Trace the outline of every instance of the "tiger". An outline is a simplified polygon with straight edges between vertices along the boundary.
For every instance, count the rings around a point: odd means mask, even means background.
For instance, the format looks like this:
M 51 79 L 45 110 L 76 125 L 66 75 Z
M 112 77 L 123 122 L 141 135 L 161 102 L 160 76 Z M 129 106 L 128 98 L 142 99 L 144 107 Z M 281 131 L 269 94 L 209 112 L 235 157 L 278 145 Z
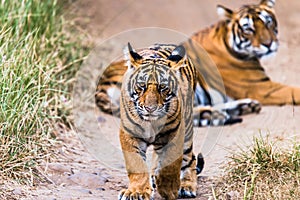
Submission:
M 275 0 L 262 0 L 260 3 L 252 5 L 245 5 L 235 11 L 221 5 L 217 5 L 217 11 L 221 18 L 217 23 L 192 35 L 189 40 L 184 42 L 184 46 L 195 65 L 201 65 L 201 74 L 207 74 L 206 82 L 212 88 L 222 93 L 223 98 L 238 99 L 249 98 L 257 100 L 263 105 L 284 105 L 289 104 L 296 105 L 300 105 L 300 88 L 286 85 L 272 81 L 265 71 L 260 62 L 261 58 L 275 53 L 279 47 L 278 34 L 278 25 L 274 10 Z M 213 70 L 212 66 L 202 63 L 205 61 L 197 59 L 201 56 L 202 52 L 195 47 L 195 44 L 200 45 L 209 55 L 216 65 L 218 70 Z M 220 73 L 223 82 L 216 81 L 215 79 Z M 225 86 L 225 90 L 220 89 Z
M 124 53 L 127 69 L 123 75 L 120 98 L 120 131 L 119 136 L 129 180 L 129 184 L 128 188 L 121 191 L 118 197 L 119 200 L 148 200 L 153 198 L 153 188 L 157 189 L 158 193 L 165 199 L 173 200 L 179 197 L 186 198 L 196 198 L 197 180 L 196 158 L 193 152 L 193 104 L 194 92 L 196 85 L 196 71 L 194 66 L 190 61 L 183 46 L 157 44 L 148 48 L 137 51 L 129 44 Z M 149 145 L 153 145 L 152 168 L 151 173 L 148 172 L 148 168 L 146 162 L 146 150 Z M 149 183 L 152 177 L 152 184 Z
M 187 41 L 181 42 L 187 51 L 189 56 L 200 71 L 206 78 L 205 80 L 210 89 L 207 104 L 214 107 L 226 111 L 228 115 L 241 115 L 251 113 L 259 113 L 261 105 L 287 105 L 285 104 L 299 105 L 300 99 L 300 88 L 286 85 L 272 81 L 265 71 L 259 60 L 271 54 L 275 54 L 279 46 L 278 35 L 278 25 L 274 10 L 275 0 L 263 0 L 256 4 L 248 4 L 244 5 L 236 11 L 234 11 L 222 5 L 217 5 L 217 10 L 222 19 L 211 26 L 195 33 Z M 96 94 L 96 104 L 103 112 L 110 113 L 115 113 L 118 117 L 119 107 L 119 102 L 118 97 L 114 98 L 112 93 L 119 90 L 121 85 L 121 78 L 125 72 L 126 68 L 123 61 L 113 63 L 103 74 L 103 79 L 99 81 Z M 216 66 L 211 66 L 210 62 L 201 59 L 203 54 L 208 54 Z M 211 92 L 216 91 L 223 104 L 218 104 Z M 196 90 L 195 95 L 195 100 L 203 98 L 203 92 Z M 201 114 L 199 121 L 194 124 L 201 126 L 202 120 L 202 116 L 207 116 L 207 111 Z M 204 102 L 196 102 L 196 106 Z M 197 112 L 194 116 L 200 116 Z

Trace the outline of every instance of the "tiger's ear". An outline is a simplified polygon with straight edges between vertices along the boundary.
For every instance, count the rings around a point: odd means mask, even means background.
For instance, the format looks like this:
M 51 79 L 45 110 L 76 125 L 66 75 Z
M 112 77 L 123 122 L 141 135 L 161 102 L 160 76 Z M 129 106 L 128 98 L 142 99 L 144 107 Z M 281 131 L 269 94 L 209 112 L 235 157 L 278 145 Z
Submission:
M 227 8 L 222 5 L 217 5 L 217 12 L 220 18 L 225 19 L 231 19 L 233 14 L 233 11 L 231 9 Z
M 264 5 L 270 8 L 273 8 L 275 5 L 275 0 L 261 0 L 260 5 Z
M 177 63 L 182 60 L 186 57 L 186 52 L 185 48 L 181 45 L 178 46 L 172 51 L 170 57 L 169 55 L 168 60 L 172 61 L 176 63 Z
M 143 57 L 136 52 L 132 47 L 130 43 L 128 42 L 127 48 L 124 49 L 125 60 L 127 61 L 127 66 L 129 67 L 133 67 L 134 62 L 135 63 L 139 63 L 139 62 Z

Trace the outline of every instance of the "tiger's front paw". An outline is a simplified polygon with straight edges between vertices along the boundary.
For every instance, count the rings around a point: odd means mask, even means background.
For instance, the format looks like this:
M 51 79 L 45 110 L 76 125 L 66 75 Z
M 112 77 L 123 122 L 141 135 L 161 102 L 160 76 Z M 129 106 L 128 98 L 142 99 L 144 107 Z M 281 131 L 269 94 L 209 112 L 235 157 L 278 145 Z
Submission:
M 178 197 L 181 198 L 195 198 L 196 196 L 196 185 L 189 184 L 185 184 L 184 186 L 183 184 L 178 192 Z
M 145 190 L 147 191 L 143 191 L 133 190 L 125 189 L 123 190 L 119 193 L 118 200 L 153 200 L 153 198 L 151 196 L 152 190 L 150 189 Z

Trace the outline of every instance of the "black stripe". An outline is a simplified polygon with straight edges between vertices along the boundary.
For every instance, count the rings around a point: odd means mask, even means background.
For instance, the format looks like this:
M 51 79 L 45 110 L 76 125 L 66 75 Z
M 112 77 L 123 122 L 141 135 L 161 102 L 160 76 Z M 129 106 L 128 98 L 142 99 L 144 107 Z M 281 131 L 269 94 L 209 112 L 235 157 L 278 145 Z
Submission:
M 243 79 L 243 81 L 251 82 L 256 83 L 270 81 L 270 78 L 268 77 L 263 77 L 263 78 L 255 80 L 253 80 Z
M 98 88 L 96 91 L 97 92 L 96 95 L 100 93 L 104 93 L 105 97 L 107 94 L 107 90 L 102 88 L 102 89 L 99 90 Z
M 159 133 L 156 137 L 156 139 L 160 138 L 166 135 L 168 135 L 172 133 L 177 131 L 181 123 L 180 122 L 179 120 L 177 124 L 174 128 L 171 128 L 164 132 Z
M 186 68 L 180 68 L 181 75 L 182 74 L 184 74 L 187 80 L 191 80 L 191 78 L 190 73 L 189 75 L 187 70 L 184 69 Z M 183 75 L 180 76 L 185 77 Z M 184 82 L 184 79 L 183 80 Z
M 170 54 L 170 52 L 160 51 L 159 50 L 158 54 L 162 54 L 161 58 L 162 57 L 163 58 L 167 58 Z
M 164 66 L 159 65 L 159 67 L 155 68 L 159 75 L 161 74 L 165 74 L 165 71 L 168 70 L 164 68 L 163 67 Z M 163 69 L 162 71 L 162 67 L 163 68 Z
M 125 110 L 126 117 L 130 122 L 132 124 L 139 128 L 141 131 L 142 133 L 144 130 L 140 124 L 135 122 L 131 117 L 130 115 L 129 117 L 129 113 L 130 113 L 127 108 L 128 108 L 128 106 L 124 106 Z M 124 105 L 125 105 L 124 98 L 123 96 L 122 100 Z
M 192 158 L 188 164 L 182 167 L 181 168 L 182 171 L 191 166 L 192 164 L 196 159 L 194 155 L 192 155 Z
M 101 99 L 103 98 L 99 99 L 99 97 L 97 100 L 96 98 L 96 103 L 106 103 L 104 104 L 109 103 L 111 102 L 105 99 Z
M 193 148 L 193 144 L 191 144 L 191 145 L 188 149 L 184 150 L 183 154 L 187 154 L 191 153 Z
M 232 49 L 234 47 L 230 47 L 228 43 L 227 42 L 226 38 L 223 38 L 223 43 L 225 44 L 226 48 L 231 55 L 236 58 L 242 60 L 251 60 L 252 58 L 245 54 L 241 54 L 237 53 Z M 238 67 L 239 68 L 243 68 L 244 70 L 244 67 Z M 254 69 L 252 68 L 247 68 L 250 69 Z M 233 67 L 237 67 L 238 66 L 235 66 Z
M 143 142 L 148 145 L 149 145 L 149 141 L 148 143 L 144 138 L 138 136 L 141 136 L 136 134 L 132 131 L 132 130 L 125 126 L 123 126 L 124 130 L 128 132 L 130 134 L 137 139 L 141 140 Z
M 177 121 L 175 120 L 177 120 L 180 113 L 178 107 L 178 103 L 177 106 L 177 111 L 179 112 L 174 113 L 172 117 L 172 118 L 170 117 L 167 119 L 171 121 L 168 121 L 168 122 L 164 124 L 164 126 L 168 126 L 171 125 Z M 170 104 L 169 102 L 168 104 Z
M 165 142 L 157 143 L 154 144 L 154 150 L 157 151 L 163 149 L 165 146 L 166 148 L 166 145 L 170 142 L 168 141 Z
M 124 130 L 133 136 L 137 135 L 134 133 L 134 131 L 133 131 L 127 127 L 125 126 L 123 126 Z
M 187 134 L 187 131 L 185 135 L 184 142 L 186 142 L 191 141 L 193 136 L 193 132 L 189 132 L 189 134 Z
M 136 153 L 139 153 L 142 157 L 145 162 L 146 160 L 146 151 L 142 149 L 137 146 L 134 145 L 133 147 L 137 150 Z
M 109 80 L 105 81 L 100 81 L 102 82 L 98 84 L 100 85 L 117 85 L 122 83 L 117 81 L 112 81 Z

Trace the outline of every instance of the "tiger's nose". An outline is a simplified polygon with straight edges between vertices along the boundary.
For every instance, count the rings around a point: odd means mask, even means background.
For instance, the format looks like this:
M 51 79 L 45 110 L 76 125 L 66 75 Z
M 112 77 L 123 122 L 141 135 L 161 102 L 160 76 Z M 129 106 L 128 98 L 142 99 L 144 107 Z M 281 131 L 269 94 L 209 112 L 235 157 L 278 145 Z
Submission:
M 150 106 L 146 106 L 144 107 L 146 111 L 150 113 L 154 112 L 157 108 L 157 105 L 152 105 Z

